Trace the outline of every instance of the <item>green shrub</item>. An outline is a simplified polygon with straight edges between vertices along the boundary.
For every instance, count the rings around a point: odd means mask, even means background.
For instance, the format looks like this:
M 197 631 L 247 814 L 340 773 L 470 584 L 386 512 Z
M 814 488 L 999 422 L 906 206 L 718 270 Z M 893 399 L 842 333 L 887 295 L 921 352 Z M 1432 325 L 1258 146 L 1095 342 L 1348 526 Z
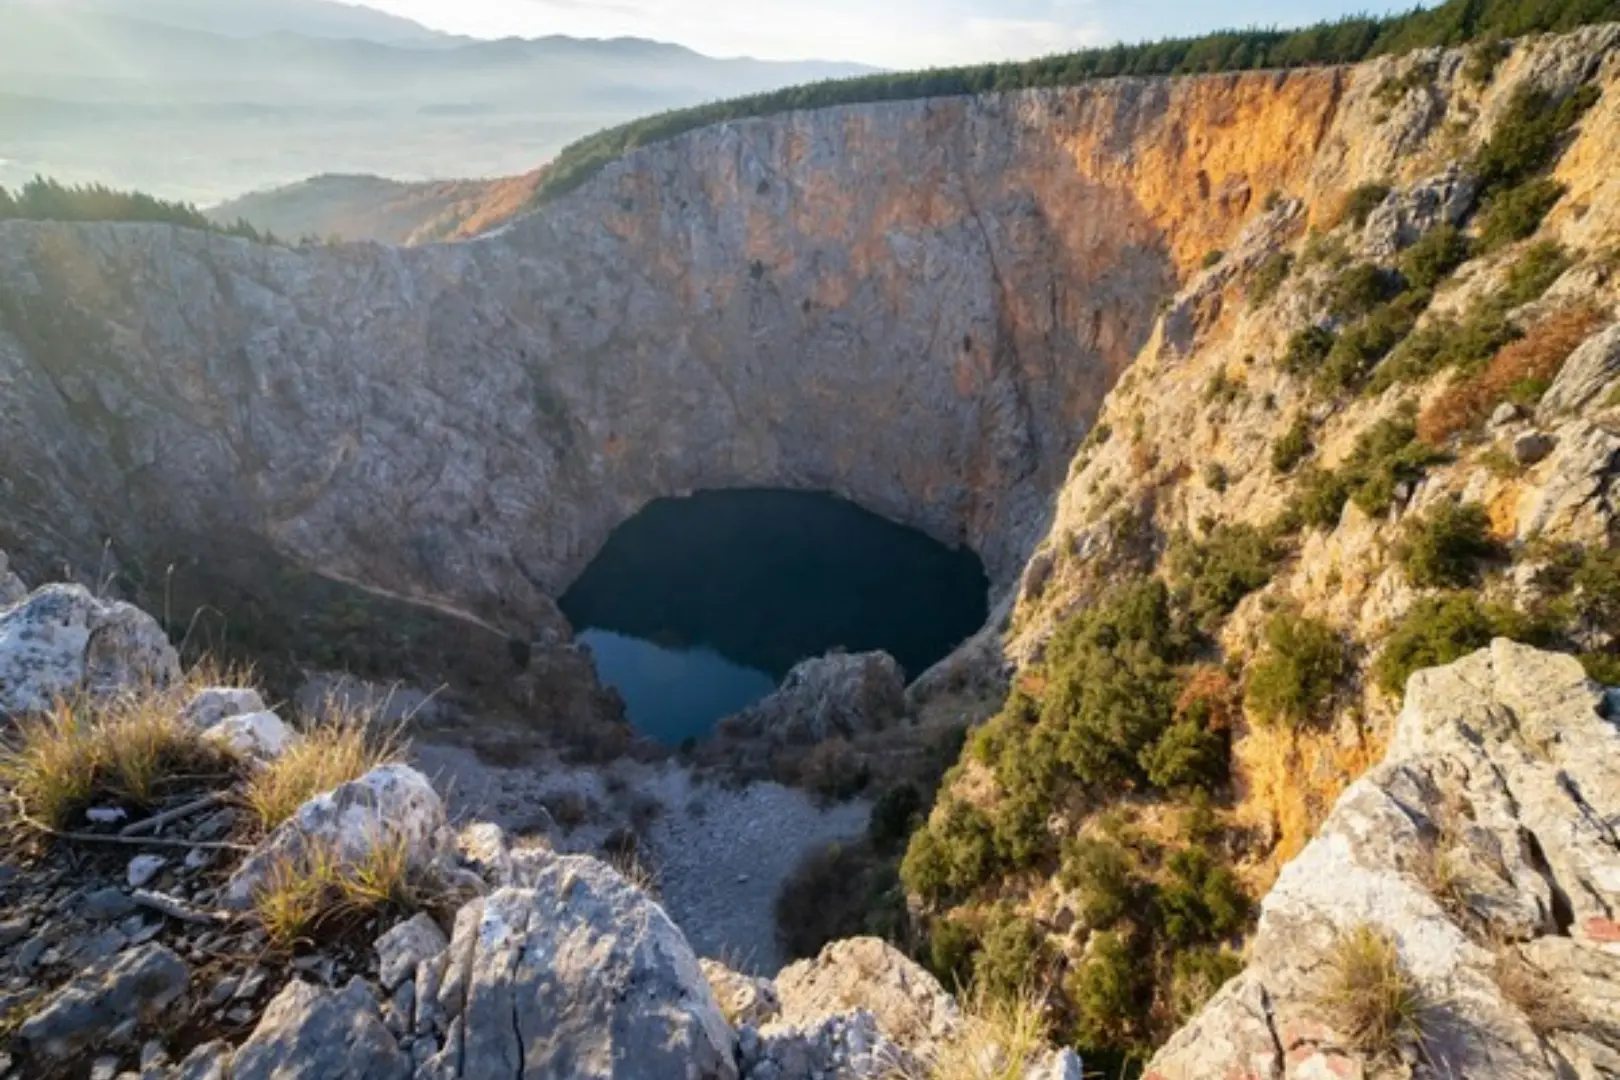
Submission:
M 1316 468 L 1308 468 L 1300 473 L 1295 495 L 1284 519 L 1297 519 L 1299 526 L 1331 530 L 1336 528 L 1341 520 L 1345 503 L 1349 497 L 1350 487 L 1346 479 L 1337 472 Z
M 1388 303 L 1380 305 L 1364 318 L 1346 328 L 1338 337 L 1316 379 L 1318 389 L 1328 393 L 1352 388 L 1387 355 L 1408 336 L 1431 299 L 1427 293 L 1409 292 Z
M 1042 974 L 1051 965 L 1051 956 L 1040 928 L 1031 920 L 1004 906 L 998 906 L 993 912 L 980 940 L 980 949 L 973 961 L 974 985 L 993 1000 L 1011 1001 L 1041 984 Z
M 1294 263 L 1294 256 L 1288 252 L 1275 251 L 1267 255 L 1255 269 L 1249 287 L 1249 299 L 1251 306 L 1257 306 L 1270 300 L 1291 274 Z
M 1242 396 L 1246 388 L 1242 379 L 1229 378 L 1224 367 L 1215 372 L 1205 387 L 1203 399 L 1206 404 L 1231 404 Z
M 1388 694 L 1403 693 L 1408 678 L 1415 671 L 1452 662 L 1489 644 L 1498 631 L 1498 619 L 1473 596 L 1461 592 L 1444 596 L 1424 598 L 1416 604 L 1389 635 L 1384 649 L 1373 665 L 1373 674 L 1378 685 Z
M 1226 468 L 1222 463 L 1212 461 L 1205 464 L 1202 473 L 1203 482 L 1208 489 L 1218 494 L 1223 493 L 1228 489 L 1230 477 Z
M 1340 320 L 1350 320 L 1367 314 L 1402 291 L 1404 284 L 1399 276 L 1372 263 L 1361 263 L 1345 271 L 1330 288 L 1327 295 L 1328 310 L 1333 317 Z
M 1478 224 L 1482 249 L 1487 253 L 1534 235 L 1547 215 L 1567 192 L 1563 184 L 1541 177 L 1518 186 L 1500 191 L 1486 199 Z
M 1417 440 L 1414 423 L 1404 414 L 1380 421 L 1362 434 L 1340 472 L 1349 487 L 1351 499 L 1367 514 L 1375 516 L 1386 512 L 1393 500 L 1396 486 L 1420 479 L 1429 465 L 1441 460 L 1442 456 Z
M 1168 861 L 1169 878 L 1159 891 L 1157 900 L 1164 932 L 1170 941 L 1182 946 L 1229 937 L 1239 932 L 1247 919 L 1250 904 L 1230 870 L 1217 864 L 1204 849 L 1194 847 L 1176 851 Z
M 1393 189 L 1388 185 L 1380 183 L 1369 183 L 1358 186 L 1347 195 L 1340 214 L 1340 222 L 1347 222 L 1358 230 L 1363 228 L 1374 211 L 1385 202 Z
M 1168 591 L 1161 581 L 1149 579 L 1117 587 L 1095 606 L 1060 627 L 1048 644 L 1045 666 L 1048 682 L 1042 705 L 1041 724 L 1057 736 L 1060 758 L 1078 780 L 1090 784 L 1144 781 L 1138 759 L 1141 751 L 1161 734 L 1171 719 L 1177 686 L 1174 665 L 1187 648 L 1172 619 Z
M 1460 588 L 1474 583 L 1478 576 L 1477 562 L 1496 554 L 1499 548 L 1489 535 L 1489 517 L 1484 507 L 1476 503 L 1459 504 L 1447 500 L 1406 524 L 1396 554 L 1410 583 L 1416 587 Z
M 1007 740 L 993 769 L 1002 795 L 993 816 L 993 842 L 998 859 L 1006 870 L 1026 867 L 1047 853 L 1053 841 L 1046 824 L 1051 811 L 1057 786 L 1059 763 L 1055 737 L 1050 730 L 1038 727 L 1026 730 Z
M 1281 363 L 1282 370 L 1297 375 L 1314 373 L 1326 359 L 1332 349 L 1336 337 L 1330 330 L 1313 325 L 1298 331 L 1290 340 Z
M 1483 88 L 1489 85 L 1494 79 L 1496 71 L 1502 61 L 1509 55 L 1511 47 L 1501 37 L 1493 35 L 1478 42 L 1469 49 L 1468 58 L 1464 66 L 1463 73 L 1464 78 L 1476 87 Z
M 1264 721 L 1297 728 L 1320 718 L 1347 667 L 1344 647 L 1338 635 L 1331 628 L 1315 620 L 1285 612 L 1274 616 L 1265 631 L 1267 649 L 1250 670 L 1244 700 L 1249 709 Z
M 994 825 L 984 813 L 972 805 L 957 799 L 947 799 L 944 810 L 934 822 L 913 834 L 901 866 L 901 879 L 908 891 L 934 904 L 969 895 L 991 879 L 998 871 L 994 842 Z
M 1271 467 L 1277 475 L 1288 475 L 1312 452 L 1311 434 L 1312 428 L 1309 416 L 1302 412 L 1296 416 L 1292 425 L 1273 445 L 1271 453 Z
M 1078 893 L 1080 917 L 1091 930 L 1110 929 L 1131 913 L 1136 901 L 1137 889 L 1132 880 L 1129 856 L 1120 844 L 1109 840 L 1075 837 L 1065 843 L 1059 879 L 1065 887 Z
M 1432 291 L 1470 258 L 1470 242 L 1464 234 L 1450 224 L 1442 224 L 1432 229 L 1406 250 L 1401 259 L 1401 272 L 1414 290 Z
M 1486 195 L 1493 195 L 1522 184 L 1552 165 L 1560 154 L 1564 135 L 1598 100 L 1599 88 L 1587 84 L 1560 102 L 1539 87 L 1523 86 L 1516 90 L 1490 137 L 1475 155 L 1474 170 Z
M 1211 634 L 1246 595 L 1270 582 L 1278 559 L 1269 539 L 1259 531 L 1247 525 L 1220 525 L 1201 542 L 1183 534 L 1171 545 L 1169 562 L 1171 577 L 1176 586 L 1179 601 L 1201 630 Z
M 966 924 L 947 918 L 938 918 L 928 926 L 927 967 L 948 991 L 958 992 L 971 985 L 974 958 L 979 946 L 977 935 Z
M 1201 262 L 1202 268 L 1207 270 L 1219 265 L 1225 259 L 1225 252 L 1221 250 L 1211 250 L 1205 254 Z
M 1576 262 L 1560 243 L 1553 241 L 1543 241 L 1528 247 L 1509 271 L 1506 286 L 1498 298 L 1503 307 L 1511 309 L 1536 301 Z
M 1225 732 L 1211 730 L 1192 720 L 1178 720 L 1141 754 L 1141 763 L 1150 783 L 1161 790 L 1179 792 L 1215 789 L 1228 780 L 1230 757 L 1229 738 Z
M 1505 346 L 1518 338 L 1521 334 L 1506 318 L 1505 309 L 1496 298 L 1484 298 L 1471 308 L 1461 324 L 1449 319 L 1438 319 L 1407 337 L 1375 371 L 1369 385 L 1369 391 L 1379 393 L 1398 383 L 1420 382 L 1443 370 L 1455 368 L 1466 373 L 1482 369 Z
M 1093 936 L 1085 960 L 1076 967 L 1064 985 L 1075 1011 L 1077 1040 L 1082 1047 L 1113 1047 L 1131 1043 L 1139 1037 L 1141 1017 L 1146 1010 L 1148 985 L 1146 967 L 1132 952 L 1125 938 L 1115 932 L 1103 932 Z
M 1177 1023 L 1184 1023 L 1196 1015 L 1227 982 L 1241 974 L 1244 964 L 1239 956 L 1225 949 L 1209 946 L 1202 946 L 1176 952 L 1173 962 L 1171 984 L 1171 1007 Z

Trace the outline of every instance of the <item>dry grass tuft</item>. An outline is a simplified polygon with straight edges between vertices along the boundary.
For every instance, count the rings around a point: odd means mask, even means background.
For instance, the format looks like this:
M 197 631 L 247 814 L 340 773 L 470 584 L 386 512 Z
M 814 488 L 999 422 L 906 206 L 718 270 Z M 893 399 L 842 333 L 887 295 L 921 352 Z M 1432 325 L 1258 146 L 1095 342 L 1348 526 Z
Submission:
M 1403 968 L 1395 941 L 1382 930 L 1363 924 L 1340 937 L 1329 957 L 1329 975 L 1318 1002 L 1331 1026 L 1347 1038 L 1352 1046 L 1375 1060 L 1393 1058 L 1403 1046 L 1422 1043 L 1422 1020 L 1425 1007 L 1419 987 Z
M 357 863 L 346 864 L 333 847 L 323 844 L 309 845 L 299 857 L 285 856 L 271 866 L 266 882 L 254 897 L 254 910 L 272 945 L 287 951 L 333 929 L 356 925 L 377 913 L 409 914 L 429 908 L 433 890 L 411 873 L 408 845 L 403 837 L 374 843 Z
M 1423 411 L 1416 426 L 1419 439 L 1433 447 L 1443 446 L 1451 437 L 1480 423 L 1498 403 L 1510 399 L 1539 400 L 1572 352 L 1593 333 L 1604 320 L 1600 314 L 1589 307 L 1579 306 L 1556 311 L 1543 319 L 1522 338 L 1502 348 L 1483 371 L 1453 385 Z
M 31 818 L 52 829 L 67 828 L 86 807 L 97 803 L 144 809 L 154 805 L 170 785 L 195 777 L 231 773 L 240 763 L 224 749 L 204 739 L 179 715 L 184 704 L 180 691 L 152 691 L 93 705 L 87 701 L 59 702 L 48 712 L 19 720 L 0 747 L 0 784 L 11 791 Z
M 379 766 L 403 760 L 407 747 L 398 730 L 376 728 L 366 713 L 340 708 L 335 702 L 326 707 L 325 718 L 306 729 L 302 737 L 279 758 L 252 774 L 245 788 L 244 800 L 261 830 L 268 832 L 292 816 L 307 799 L 358 778 Z
M 993 998 L 978 988 L 963 1003 L 963 1017 L 959 1031 L 918 1069 L 896 1069 L 891 1080 L 1021 1080 L 1049 1048 L 1044 996 L 1030 990 L 1010 999 Z
M 1544 973 L 1515 952 L 1510 951 L 1499 954 L 1493 969 L 1493 979 L 1505 999 L 1522 1013 L 1534 1031 L 1543 1038 L 1560 1031 L 1577 1031 L 1587 1026 L 1587 1019 L 1576 1006 L 1567 992 L 1556 984 Z

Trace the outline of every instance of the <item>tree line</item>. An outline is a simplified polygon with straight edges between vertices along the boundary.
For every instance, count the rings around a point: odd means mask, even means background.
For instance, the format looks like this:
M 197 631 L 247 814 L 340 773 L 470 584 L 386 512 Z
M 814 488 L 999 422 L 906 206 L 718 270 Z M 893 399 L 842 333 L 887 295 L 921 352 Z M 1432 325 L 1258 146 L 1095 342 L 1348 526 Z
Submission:
M 1620 20 L 1620 0 L 1452 0 L 1438 7 L 1385 18 L 1358 16 L 1291 31 L 1259 28 L 1087 50 L 1033 60 L 866 76 L 809 84 L 655 115 L 596 133 L 567 146 L 553 163 L 531 201 L 538 205 L 583 185 L 610 162 L 632 150 L 715 123 L 832 106 L 1070 86 L 1090 80 L 1122 76 L 1168 76 L 1339 65 L 1430 47 L 1450 47 L 1549 32 L 1565 32 L 1587 25 Z
M 226 226 L 208 218 L 192 204 L 165 200 L 143 193 L 121 191 L 99 184 L 69 186 L 53 179 L 36 177 L 13 192 L 0 185 L 0 220 L 156 222 L 170 224 L 243 238 L 259 243 L 274 243 L 276 238 L 242 220 Z

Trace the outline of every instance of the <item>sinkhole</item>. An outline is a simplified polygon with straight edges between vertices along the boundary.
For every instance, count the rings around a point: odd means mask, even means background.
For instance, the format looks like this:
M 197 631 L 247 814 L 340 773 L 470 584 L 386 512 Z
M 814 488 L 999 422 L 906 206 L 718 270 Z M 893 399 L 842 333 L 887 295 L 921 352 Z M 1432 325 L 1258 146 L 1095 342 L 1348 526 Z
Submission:
M 706 735 L 718 721 L 770 693 L 796 662 L 838 649 L 855 652 L 885 649 L 913 679 L 981 627 L 987 617 L 988 580 L 979 558 L 829 494 L 773 490 L 724 490 L 654 501 L 620 527 L 559 603 L 581 640 L 592 648 L 600 678 L 624 697 L 630 722 L 641 732 L 669 746 Z

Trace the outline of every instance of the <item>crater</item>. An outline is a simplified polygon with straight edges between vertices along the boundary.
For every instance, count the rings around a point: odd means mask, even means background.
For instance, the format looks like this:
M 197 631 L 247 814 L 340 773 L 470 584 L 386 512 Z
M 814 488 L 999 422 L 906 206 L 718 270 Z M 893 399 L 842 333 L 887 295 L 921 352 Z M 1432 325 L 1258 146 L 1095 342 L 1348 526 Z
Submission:
M 581 640 L 591 647 L 602 680 L 625 699 L 629 721 L 643 733 L 671 747 L 706 735 L 716 722 L 770 693 L 797 662 L 835 650 L 888 652 L 915 678 L 985 624 L 990 583 L 979 557 L 965 547 L 955 549 L 828 493 L 744 488 L 655 500 L 613 532 L 601 551 L 559 602 Z

